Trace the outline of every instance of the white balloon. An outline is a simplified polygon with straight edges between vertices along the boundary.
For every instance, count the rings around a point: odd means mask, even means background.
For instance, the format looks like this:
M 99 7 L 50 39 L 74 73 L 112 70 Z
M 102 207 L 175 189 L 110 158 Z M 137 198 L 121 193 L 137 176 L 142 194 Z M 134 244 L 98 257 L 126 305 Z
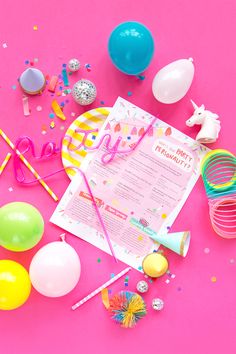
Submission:
M 154 95 L 157 100 L 163 103 L 169 104 L 174 103 L 178 101 L 183 98 L 189 89 L 191 85 L 194 75 L 194 66 L 191 59 L 181 59 L 171 63 L 164 67 L 158 72 L 154 78 L 152 85 L 152 90 Z
M 65 241 L 61 242 L 56 241 L 48 244 L 41 248 L 34 256 L 31 262 L 30 269 L 30 278 L 33 285 L 36 290 L 43 295 L 50 297 L 59 297 L 65 295 L 74 289 L 79 280 L 81 268 L 79 256 L 74 249 L 67 243 Z

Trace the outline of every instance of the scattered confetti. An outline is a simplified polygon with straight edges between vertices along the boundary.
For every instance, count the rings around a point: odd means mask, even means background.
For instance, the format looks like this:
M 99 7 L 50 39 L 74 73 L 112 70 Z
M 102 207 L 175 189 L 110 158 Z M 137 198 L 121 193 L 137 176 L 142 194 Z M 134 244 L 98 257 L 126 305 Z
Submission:
M 60 130 L 64 130 L 65 128 L 66 127 L 62 126 L 61 125 Z
M 29 60 L 25 60 L 25 64 L 28 65 L 29 64 Z
M 214 276 L 211 277 L 211 282 L 213 282 L 213 283 L 217 281 L 217 278 Z
M 34 62 L 36 63 L 40 60 L 38 58 L 34 58 Z
M 37 106 L 36 109 L 38 112 L 42 111 L 42 106 Z
M 127 95 L 130 96 L 132 96 L 132 92 L 130 91 L 128 91 Z
M 183 289 L 181 287 L 177 287 L 177 291 L 181 291 Z
M 209 248 L 205 248 L 204 251 L 205 254 L 207 254 L 211 251 L 210 250 Z
M 113 278 L 114 278 L 115 274 L 113 273 L 111 273 L 110 277 Z
M 27 95 L 26 97 L 25 95 L 22 99 L 23 107 L 23 111 L 25 116 L 29 116 L 30 115 L 29 102 Z
M 98 263 L 101 263 L 101 259 L 99 257 L 97 260 Z
M 11 188 L 10 186 L 8 189 L 9 192 L 12 192 L 13 190 L 12 186 Z
M 16 90 L 17 86 L 16 85 L 12 85 L 12 89 L 15 90 Z
M 74 117 L 75 117 L 76 113 L 75 115 L 75 112 L 71 112 L 71 116 Z
M 49 118 L 54 118 L 55 116 L 55 114 L 51 112 L 50 114 L 49 112 Z
M 233 258 L 232 257 L 229 261 L 230 264 L 234 264 L 235 263 L 235 259 Z
M 38 26 L 36 25 L 34 25 L 33 28 L 34 31 L 37 31 L 38 30 Z
M 64 84 L 64 86 L 69 86 L 69 82 L 67 72 L 65 68 L 63 69 L 62 70 L 62 76 Z
M 66 118 L 63 112 L 62 111 L 60 106 L 56 100 L 53 100 L 51 105 L 53 110 L 58 118 L 63 119 L 61 120 L 66 120 Z
M 108 291 L 109 296 L 112 292 L 112 290 L 110 288 Z
M 86 65 L 85 63 L 85 67 L 88 72 L 92 71 L 91 70 L 91 65 L 87 63 Z
M 72 90 L 70 89 L 65 89 L 64 92 L 66 95 L 71 93 Z
M 56 76 L 52 76 L 49 83 L 48 90 L 48 91 L 53 92 L 55 92 L 58 80 L 58 77 Z
M 161 217 L 164 219 L 168 216 L 164 213 L 164 215 L 163 213 Z
M 100 100 L 100 104 L 103 105 L 106 103 L 102 100 L 101 102 Z
M 138 270 L 142 271 L 142 266 L 140 266 L 139 265 Z
M 50 123 L 50 128 L 53 129 L 55 128 L 55 122 L 54 121 Z
M 5 43 L 3 43 L 2 46 L 4 49 L 7 48 L 7 44 Z
M 168 280 L 167 278 L 165 281 L 166 284 L 169 284 L 170 282 L 169 278 Z

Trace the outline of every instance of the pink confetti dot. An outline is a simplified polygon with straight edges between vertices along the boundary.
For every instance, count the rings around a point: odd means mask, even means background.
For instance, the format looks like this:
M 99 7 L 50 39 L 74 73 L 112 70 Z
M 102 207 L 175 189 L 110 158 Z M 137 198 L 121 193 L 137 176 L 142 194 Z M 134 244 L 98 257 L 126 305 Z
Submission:
M 210 249 L 209 248 L 205 248 L 204 251 L 204 253 L 208 254 L 209 252 L 210 254 Z
M 42 111 L 42 106 L 37 106 L 36 109 L 38 112 Z

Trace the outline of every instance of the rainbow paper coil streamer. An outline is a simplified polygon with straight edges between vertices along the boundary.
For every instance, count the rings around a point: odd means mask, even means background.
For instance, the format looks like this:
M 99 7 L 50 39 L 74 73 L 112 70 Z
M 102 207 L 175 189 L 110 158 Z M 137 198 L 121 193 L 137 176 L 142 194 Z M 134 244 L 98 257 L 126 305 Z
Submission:
M 222 237 L 227 238 L 236 238 L 236 158 L 231 152 L 221 149 L 217 149 L 209 152 L 202 161 L 201 172 L 209 202 L 209 212 L 212 225 L 215 232 Z

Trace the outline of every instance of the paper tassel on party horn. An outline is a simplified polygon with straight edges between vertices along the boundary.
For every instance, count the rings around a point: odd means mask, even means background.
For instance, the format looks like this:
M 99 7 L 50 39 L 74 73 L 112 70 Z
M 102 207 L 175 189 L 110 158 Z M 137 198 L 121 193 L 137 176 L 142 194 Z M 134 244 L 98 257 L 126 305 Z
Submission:
M 185 232 L 170 233 L 158 235 L 160 234 L 154 235 L 151 238 L 167 248 L 170 249 L 180 255 L 184 257 L 185 257 L 188 251 L 190 242 L 190 232 L 188 231 L 183 231 Z

